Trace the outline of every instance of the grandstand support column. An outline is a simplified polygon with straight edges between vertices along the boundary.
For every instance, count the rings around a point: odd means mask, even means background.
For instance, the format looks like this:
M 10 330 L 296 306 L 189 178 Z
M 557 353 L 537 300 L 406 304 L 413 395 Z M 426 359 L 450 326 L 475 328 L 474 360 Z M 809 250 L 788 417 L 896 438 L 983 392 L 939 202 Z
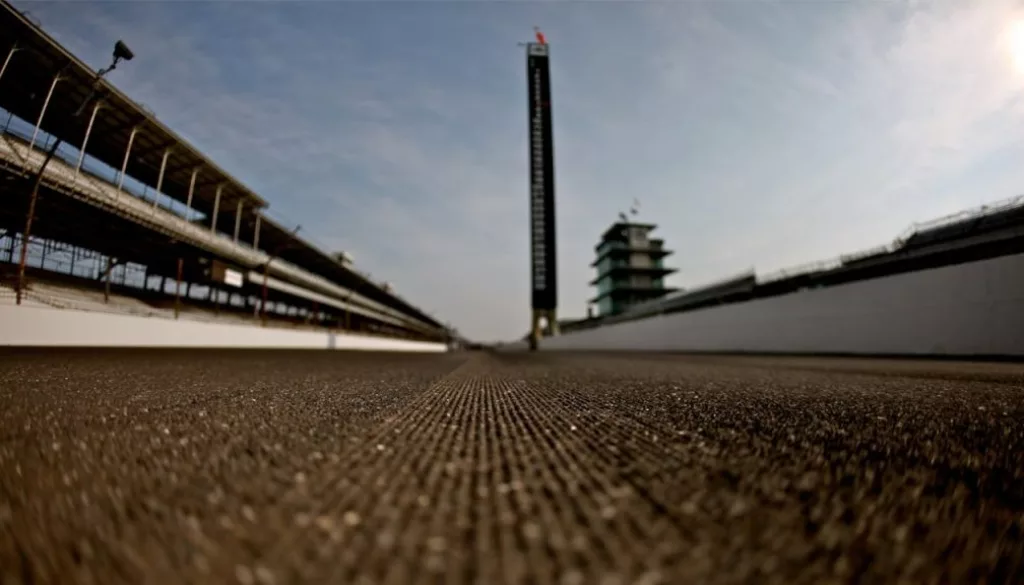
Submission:
M 15 53 L 20 50 L 16 42 L 11 48 L 7 56 L 4 61 L 2 66 L 0 66 L 0 78 L 1 80 L 7 68 Z
M 45 270 L 45 261 L 47 256 L 49 240 L 43 238 L 42 243 L 42 248 L 40 256 L 40 269 Z
M 270 263 L 280 254 L 287 250 L 292 245 L 286 241 L 286 242 L 275 247 L 272 251 L 268 251 L 268 260 L 264 265 L 264 269 L 262 289 L 262 301 L 260 307 L 260 317 L 262 326 L 266 326 L 266 310 L 268 295 L 268 280 Z M 297 225 L 289 234 L 293 237 L 301 230 L 301 225 Z
M 201 168 L 197 167 L 193 169 L 190 181 L 186 204 L 187 214 L 191 213 L 194 190 L 196 179 L 200 169 Z
M 29 146 L 29 151 L 33 148 L 45 114 L 54 91 L 58 82 L 62 79 L 60 74 L 54 76 L 54 78 L 47 93 L 38 117 Z
M 236 208 L 236 215 L 234 227 L 233 239 L 236 244 L 238 243 L 241 224 L 241 219 L 243 207 L 243 200 L 238 200 Z
M 216 229 L 217 219 L 219 211 L 220 201 L 223 188 L 223 184 L 219 184 L 216 189 L 214 205 L 213 210 L 211 217 L 211 222 L 210 229 L 211 233 L 215 233 Z
M 172 148 L 166 148 L 163 154 L 156 185 L 156 194 L 154 197 L 153 208 L 156 209 L 159 201 L 159 194 L 163 191 L 161 191 L 165 174 L 166 166 L 169 156 L 172 152 Z
M 112 271 L 115 265 L 115 261 L 111 256 L 107 256 L 106 268 L 104 272 L 104 302 L 105 304 L 109 303 L 111 277 Z
M 268 279 L 270 262 L 274 259 L 270 258 L 264 266 L 262 289 L 262 296 L 259 315 L 260 313 L 261 326 L 266 326 L 266 310 L 268 295 Z
M 139 129 L 136 125 L 132 130 L 130 134 L 118 180 L 117 189 L 119 195 L 122 191 L 123 185 L 126 173 L 127 166 L 135 137 Z
M 57 148 L 60 143 L 59 139 L 54 141 L 35 176 L 27 210 L 25 227 L 22 233 L 22 240 L 16 286 L 16 305 L 21 305 L 23 293 L 28 249 L 31 242 L 31 230 L 33 225 L 37 200 L 42 177 L 47 165 L 54 155 Z
M 83 164 L 87 146 L 94 124 L 97 114 L 103 105 L 103 101 L 100 101 L 95 104 L 86 129 L 81 147 L 80 148 L 80 153 L 76 165 L 74 177 L 76 181 L 80 173 Z
M 254 231 L 253 249 L 259 250 L 259 241 L 261 222 L 261 216 L 257 213 L 256 215 Z
M 177 261 L 177 270 L 176 279 L 175 296 L 174 313 L 175 319 L 179 319 L 180 309 L 181 285 L 183 270 L 183 259 L 179 257 Z

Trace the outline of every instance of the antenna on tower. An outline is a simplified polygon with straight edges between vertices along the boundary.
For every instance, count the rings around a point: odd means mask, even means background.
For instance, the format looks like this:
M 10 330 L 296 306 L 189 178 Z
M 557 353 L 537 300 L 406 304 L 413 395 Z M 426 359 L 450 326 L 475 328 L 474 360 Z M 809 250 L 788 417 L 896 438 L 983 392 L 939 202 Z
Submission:
M 633 205 L 630 210 L 630 212 L 633 216 L 637 215 L 640 207 L 640 203 L 638 199 L 634 199 L 633 204 Z
M 619 215 L 619 219 L 623 222 L 628 222 L 628 218 L 626 214 L 623 212 L 619 212 L 618 217 Z

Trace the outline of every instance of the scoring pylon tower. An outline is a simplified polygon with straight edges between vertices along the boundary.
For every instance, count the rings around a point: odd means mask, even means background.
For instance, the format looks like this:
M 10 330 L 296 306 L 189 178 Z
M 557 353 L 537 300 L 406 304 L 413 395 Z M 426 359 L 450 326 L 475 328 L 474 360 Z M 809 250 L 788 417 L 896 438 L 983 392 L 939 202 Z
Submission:
M 555 199 L 549 54 L 549 47 L 543 34 L 535 28 L 536 41 L 527 44 L 528 105 L 529 111 L 531 258 L 532 320 L 530 332 L 530 349 L 536 350 L 542 335 L 558 335 L 557 304 L 557 280 L 555 226 Z M 542 327 L 542 322 L 546 322 L 546 327 Z

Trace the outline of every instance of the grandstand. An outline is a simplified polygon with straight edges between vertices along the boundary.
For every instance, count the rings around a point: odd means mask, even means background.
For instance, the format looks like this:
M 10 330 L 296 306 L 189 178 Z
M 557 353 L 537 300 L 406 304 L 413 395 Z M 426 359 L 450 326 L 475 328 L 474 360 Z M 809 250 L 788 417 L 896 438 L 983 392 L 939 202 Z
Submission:
M 759 275 L 753 270 L 709 284 L 680 292 L 633 307 L 625 313 L 610 317 L 597 317 L 561 325 L 563 332 L 579 331 L 670 314 L 695 311 L 714 306 L 729 305 L 791 294 L 804 290 L 831 287 L 925 270 L 998 258 L 1024 252 L 1024 195 L 1008 199 L 927 222 L 913 225 L 888 245 L 763 275 Z
M 280 328 L 320 329 L 433 343 L 447 342 L 453 333 L 434 318 L 397 295 L 388 284 L 377 283 L 355 269 L 343 252 L 323 250 L 268 213 L 268 203 L 207 157 L 55 41 L 25 15 L 4 1 L 0 6 L 0 111 L 4 119 L 0 150 L 0 306 L 9 305 Z

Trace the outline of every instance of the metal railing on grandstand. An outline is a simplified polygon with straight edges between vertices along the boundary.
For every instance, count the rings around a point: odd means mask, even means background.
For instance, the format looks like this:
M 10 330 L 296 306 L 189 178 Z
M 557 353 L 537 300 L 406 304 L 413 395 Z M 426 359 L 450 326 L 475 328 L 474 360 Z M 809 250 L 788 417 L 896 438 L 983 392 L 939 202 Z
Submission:
M 255 327 L 258 325 L 251 316 L 225 312 L 220 314 L 215 314 L 203 308 L 187 306 L 176 317 L 174 309 L 164 309 L 147 305 L 143 301 L 120 295 L 111 295 L 106 299 L 101 291 L 72 290 L 38 284 L 32 284 L 23 293 L 23 304 L 30 307 L 35 307 L 172 320 L 176 319 L 212 323 L 242 325 Z M 347 334 L 375 337 L 392 337 L 372 331 L 327 327 L 323 325 L 292 320 L 281 319 L 279 315 L 272 314 L 275 318 L 269 320 L 268 325 L 274 328 L 288 329 L 341 331 Z M 0 304 L 14 304 L 16 294 L 13 287 L 0 284 Z
M 832 270 L 862 259 L 894 252 L 900 250 L 917 235 L 961 223 L 979 219 L 1016 208 L 1024 207 L 1024 195 L 1004 199 L 992 204 L 983 205 L 928 221 L 913 223 L 889 244 L 875 247 L 825 260 L 816 261 L 772 272 L 758 277 L 758 282 L 765 284 L 801 275 Z

